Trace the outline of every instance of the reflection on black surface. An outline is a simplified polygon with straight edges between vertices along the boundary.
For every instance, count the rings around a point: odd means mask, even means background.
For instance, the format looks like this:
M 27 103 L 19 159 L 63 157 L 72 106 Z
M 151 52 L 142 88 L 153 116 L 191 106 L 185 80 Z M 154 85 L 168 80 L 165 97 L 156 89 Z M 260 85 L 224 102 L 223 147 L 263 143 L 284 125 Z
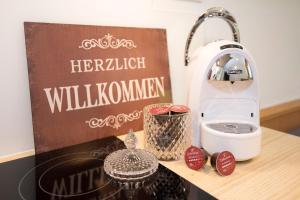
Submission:
M 124 183 L 118 182 L 108 177 L 105 173 L 103 167 L 104 158 L 110 153 L 116 150 L 124 148 L 124 144 L 115 137 L 111 137 L 97 141 L 57 151 L 41 154 L 35 157 L 35 166 L 29 169 L 25 167 L 32 158 L 26 158 L 16 161 L 10 162 L 0 166 L 0 176 L 6 169 L 11 171 L 11 176 L 6 174 L 3 176 L 13 182 L 8 186 L 6 194 L 6 185 L 1 186 L 0 199 L 51 200 L 65 200 L 63 199 L 73 200 L 128 199 L 141 199 L 145 200 L 152 199 L 214 199 L 213 197 L 164 167 L 160 165 L 157 172 L 146 180 L 141 181 L 137 183 L 131 182 L 129 187 L 124 187 Z M 13 187 L 13 193 L 9 188 Z
M 153 183 L 147 187 L 147 193 L 149 193 L 153 198 L 154 199 L 187 199 L 189 191 L 190 185 L 186 183 L 184 179 L 174 173 L 166 168 L 162 166 L 160 166 L 158 172 L 156 180 Z
M 80 154 L 73 158 L 60 162 L 52 166 L 45 170 L 41 168 L 37 169 L 36 183 L 38 184 L 39 189 L 37 192 L 37 197 L 40 199 L 46 199 L 49 195 L 52 199 L 104 199 L 111 195 L 116 196 L 119 191 L 119 189 L 111 186 L 111 180 L 104 176 L 103 163 L 103 158 L 95 158 L 87 154 Z

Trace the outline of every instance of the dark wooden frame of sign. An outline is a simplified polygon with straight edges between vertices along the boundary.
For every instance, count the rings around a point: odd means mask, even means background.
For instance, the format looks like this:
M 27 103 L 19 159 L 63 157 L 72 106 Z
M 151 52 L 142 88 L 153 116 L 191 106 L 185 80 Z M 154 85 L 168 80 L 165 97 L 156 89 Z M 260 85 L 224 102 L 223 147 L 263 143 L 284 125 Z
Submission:
M 143 129 L 143 107 L 149 104 L 158 103 L 172 102 L 171 85 L 169 70 L 167 46 L 166 31 L 161 29 L 118 27 L 42 23 L 24 22 L 30 90 L 33 127 L 36 154 L 113 135 L 126 134 L 130 128 L 136 131 Z

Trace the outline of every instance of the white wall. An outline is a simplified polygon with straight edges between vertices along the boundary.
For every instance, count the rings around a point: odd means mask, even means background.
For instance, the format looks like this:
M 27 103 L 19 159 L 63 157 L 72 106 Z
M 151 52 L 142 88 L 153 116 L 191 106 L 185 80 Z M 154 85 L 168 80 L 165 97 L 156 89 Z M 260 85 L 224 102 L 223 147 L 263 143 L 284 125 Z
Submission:
M 55 0 L 43 0 L 0 0 L 0 84 L 0 124 L 0 156 L 27 150 L 33 148 L 33 137 L 31 121 L 31 112 L 26 59 L 23 26 L 23 21 L 48 22 L 80 24 L 146 27 L 159 27 L 167 29 L 170 68 L 173 87 L 173 96 L 176 103 L 184 103 L 183 86 L 183 54 L 186 37 L 197 17 L 205 10 L 213 6 L 223 6 L 233 13 L 239 24 L 242 42 L 251 51 L 257 63 L 260 79 L 261 106 L 265 107 L 295 99 L 300 98 L 300 68 L 299 64 L 300 30 L 300 2 L 296 0 L 285 1 L 273 0 L 250 0 L 246 1 L 226 0 L 202 0 L 202 2 L 179 0 Z M 223 21 L 212 21 L 212 23 L 206 23 L 197 34 L 198 38 L 193 42 L 193 46 L 205 42 L 222 37 L 230 38 L 230 31 Z

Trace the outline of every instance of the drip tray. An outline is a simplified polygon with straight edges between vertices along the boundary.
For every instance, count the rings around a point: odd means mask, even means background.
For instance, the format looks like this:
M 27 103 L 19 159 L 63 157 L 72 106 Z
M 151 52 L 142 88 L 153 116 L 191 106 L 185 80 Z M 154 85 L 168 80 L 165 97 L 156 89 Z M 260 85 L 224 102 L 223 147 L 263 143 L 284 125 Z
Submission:
M 250 159 L 256 156 L 260 153 L 261 149 L 261 128 L 258 126 L 250 122 L 240 121 L 210 121 L 201 124 L 201 143 L 204 149 L 211 155 L 216 152 L 229 151 L 233 154 L 237 161 L 241 161 Z
M 254 133 L 257 129 L 258 128 L 250 124 L 244 123 L 237 123 L 223 122 L 221 123 L 213 123 L 207 124 L 208 127 L 214 130 L 226 133 L 241 134 L 253 133 L 253 131 Z

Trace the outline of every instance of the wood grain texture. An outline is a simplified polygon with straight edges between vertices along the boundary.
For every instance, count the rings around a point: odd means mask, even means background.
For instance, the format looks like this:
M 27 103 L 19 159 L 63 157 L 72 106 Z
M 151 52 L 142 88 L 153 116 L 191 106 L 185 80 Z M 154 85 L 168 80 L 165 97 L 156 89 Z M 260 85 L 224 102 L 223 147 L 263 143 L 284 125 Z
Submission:
M 267 128 L 262 128 L 263 133 L 262 148 L 262 152 L 258 157 L 248 161 L 238 163 L 235 170 L 232 175 L 225 177 L 221 177 L 213 170 L 208 161 L 204 169 L 196 171 L 189 169 L 183 160 L 173 161 L 160 161 L 160 163 L 191 182 L 219 199 L 229 200 L 258 199 L 270 199 L 274 200 L 279 199 L 285 199 L 289 200 L 300 199 L 300 138 L 292 135 L 287 134 Z M 144 148 L 143 130 L 136 134 L 138 138 L 138 148 Z M 6 157 L 6 161 L 19 158 L 17 154 L 12 157 Z M 124 141 L 125 135 L 117 136 Z M 0 164 L 3 160 L 0 157 Z M 33 155 L 33 150 L 32 153 L 27 156 Z
M 262 126 L 266 127 L 285 132 L 287 132 L 300 127 L 300 100 L 296 100 L 294 101 L 293 101 L 281 104 L 267 108 L 261 110 L 260 114 L 261 126 Z
M 262 128 L 263 133 L 262 150 L 261 154 L 258 157 L 251 160 L 238 163 L 235 170 L 232 175 L 225 177 L 219 176 L 210 165 L 209 160 L 204 169 L 197 171 L 192 170 L 188 168 L 183 160 L 175 161 L 160 161 L 160 163 L 191 182 L 219 199 L 231 200 L 256 199 L 300 199 L 300 138 L 267 128 Z M 138 146 L 143 148 L 143 132 L 137 134 L 139 143 Z M 123 139 L 124 135 L 119 138 Z

